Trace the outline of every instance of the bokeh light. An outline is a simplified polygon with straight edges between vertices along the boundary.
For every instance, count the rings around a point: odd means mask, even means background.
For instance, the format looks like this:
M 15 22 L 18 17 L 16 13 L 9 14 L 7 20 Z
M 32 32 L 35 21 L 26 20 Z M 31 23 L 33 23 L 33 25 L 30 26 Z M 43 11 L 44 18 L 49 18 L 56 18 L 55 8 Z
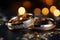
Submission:
M 23 5 L 25 8 L 30 8 L 32 5 L 30 1 L 25 1 L 24 0 Z
M 34 14 L 37 15 L 39 15 L 41 13 L 41 9 L 39 8 L 35 8 L 34 10 Z
M 60 16 L 60 12 L 59 10 L 59 14 Z
M 55 17 L 58 17 L 60 14 L 59 10 L 57 9 L 56 9 L 53 14 Z
M 49 9 L 47 8 L 43 8 L 42 11 L 43 16 L 44 15 L 48 15 L 49 11 Z
M 26 12 L 24 7 L 20 7 L 18 10 L 18 15 L 21 16 L 19 15 L 24 15 Z
M 43 4 L 44 3 L 49 6 L 52 5 L 53 5 L 54 1 L 55 0 L 43 0 Z
M 48 5 L 52 5 L 53 4 L 53 0 L 46 0 L 46 4 Z
M 51 6 L 50 9 L 51 14 L 52 13 L 57 9 L 56 6 Z
M 24 18 L 20 17 L 20 21 L 21 20 Z

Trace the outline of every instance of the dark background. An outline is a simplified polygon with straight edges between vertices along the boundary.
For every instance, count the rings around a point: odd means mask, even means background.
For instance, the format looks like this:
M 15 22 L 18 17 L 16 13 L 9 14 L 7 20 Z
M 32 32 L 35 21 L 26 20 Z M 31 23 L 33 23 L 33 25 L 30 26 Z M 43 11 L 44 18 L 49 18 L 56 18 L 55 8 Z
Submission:
M 24 6 L 22 5 L 24 1 L 30 1 L 32 5 L 30 9 L 29 8 L 28 12 L 33 13 L 34 8 L 38 8 L 37 7 L 42 9 L 43 8 L 45 7 L 50 8 L 50 6 L 54 5 L 55 6 L 59 9 L 60 9 L 60 0 L 52 0 L 55 2 L 51 5 L 47 5 L 47 4 L 43 2 L 46 0 L 0 0 L 0 11 L 8 17 L 10 17 L 14 15 L 17 15 L 17 11 L 19 7 Z M 27 10 L 27 9 L 26 8 L 26 10 Z

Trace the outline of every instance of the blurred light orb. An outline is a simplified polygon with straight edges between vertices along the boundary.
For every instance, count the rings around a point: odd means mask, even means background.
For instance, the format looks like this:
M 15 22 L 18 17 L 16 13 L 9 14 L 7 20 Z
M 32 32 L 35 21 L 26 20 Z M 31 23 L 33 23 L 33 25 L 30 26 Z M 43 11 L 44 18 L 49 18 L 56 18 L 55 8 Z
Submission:
M 47 8 L 43 8 L 42 11 L 43 16 L 44 15 L 48 15 L 49 11 L 49 9 Z
M 23 20 L 22 16 L 21 18 L 20 16 L 20 20 Z
M 19 15 L 24 15 L 26 12 L 24 7 L 20 7 L 18 10 L 18 15 L 21 16 Z
M 54 1 L 55 0 L 42 0 L 43 2 L 44 3 L 49 6 L 53 5 Z
M 52 5 L 53 4 L 53 0 L 46 0 L 46 4 L 48 5 Z
M 31 6 L 32 5 L 30 1 L 25 1 L 24 0 L 23 5 L 25 8 L 30 8 Z
M 59 10 L 59 14 L 60 16 L 60 12 Z
M 52 13 L 57 9 L 56 6 L 51 6 L 50 9 L 51 14 Z
M 41 9 L 39 8 L 35 8 L 34 10 L 34 14 L 37 15 L 39 15 L 41 13 Z
M 59 10 L 57 9 L 56 9 L 53 14 L 55 17 L 58 17 L 60 14 Z

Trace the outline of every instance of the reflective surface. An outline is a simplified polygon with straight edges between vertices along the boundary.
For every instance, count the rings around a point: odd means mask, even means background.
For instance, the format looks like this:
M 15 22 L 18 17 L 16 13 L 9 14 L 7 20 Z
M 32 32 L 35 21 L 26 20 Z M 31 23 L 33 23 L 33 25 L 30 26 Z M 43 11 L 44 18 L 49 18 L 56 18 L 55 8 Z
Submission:
M 32 16 L 34 16 L 30 13 L 31 14 L 28 13 L 26 17 L 27 18 L 23 18 L 23 16 L 21 21 L 20 18 L 22 17 L 18 16 L 16 18 L 16 16 L 10 19 L 6 24 L 9 30 L 19 29 L 28 28 L 30 28 L 33 24 L 34 26 L 34 21 L 32 20 L 34 20 Z
M 37 18 L 35 21 L 35 25 L 36 29 L 45 30 L 50 30 L 54 28 L 55 28 L 56 24 L 56 22 L 51 18 Z

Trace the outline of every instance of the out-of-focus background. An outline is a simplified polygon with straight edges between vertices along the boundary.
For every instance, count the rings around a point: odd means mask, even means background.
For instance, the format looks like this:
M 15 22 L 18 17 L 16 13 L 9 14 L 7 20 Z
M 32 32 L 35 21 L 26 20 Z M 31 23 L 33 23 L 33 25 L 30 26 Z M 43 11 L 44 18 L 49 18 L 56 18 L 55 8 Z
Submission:
M 5 15 L 9 18 L 12 16 L 17 15 L 17 11 L 19 7 L 24 6 L 26 8 L 27 12 L 33 13 L 35 7 L 36 8 L 40 8 L 41 9 L 45 7 L 49 8 L 53 5 L 57 7 L 59 10 L 60 8 L 60 0 L 0 0 L 0 12 Z

